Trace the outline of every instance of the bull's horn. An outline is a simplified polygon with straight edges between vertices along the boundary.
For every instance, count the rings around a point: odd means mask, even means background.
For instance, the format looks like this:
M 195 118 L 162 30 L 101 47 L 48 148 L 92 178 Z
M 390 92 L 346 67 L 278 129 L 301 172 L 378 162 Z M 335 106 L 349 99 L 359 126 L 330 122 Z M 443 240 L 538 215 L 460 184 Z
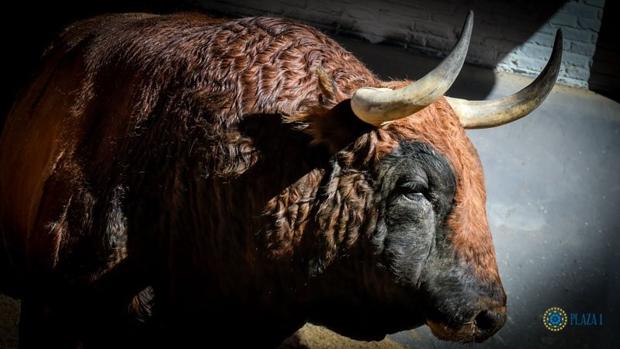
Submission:
M 364 87 L 357 90 L 351 98 L 351 107 L 356 116 L 364 122 L 377 126 L 385 122 L 406 117 L 418 111 L 431 104 L 443 95 L 450 87 L 458 75 L 466 57 L 473 25 L 473 11 L 470 11 L 464 25 L 461 37 L 449 55 L 433 70 L 422 78 L 403 88 L 397 89 Z
M 540 105 L 551 90 L 554 85 L 560 69 L 562 52 L 562 33 L 559 29 L 556 34 L 553 50 L 550 59 L 542 72 L 532 83 L 515 94 L 494 100 L 474 101 L 447 97 L 447 100 L 459 118 L 461 123 L 464 128 L 485 128 L 499 126 L 514 121 L 527 115 Z

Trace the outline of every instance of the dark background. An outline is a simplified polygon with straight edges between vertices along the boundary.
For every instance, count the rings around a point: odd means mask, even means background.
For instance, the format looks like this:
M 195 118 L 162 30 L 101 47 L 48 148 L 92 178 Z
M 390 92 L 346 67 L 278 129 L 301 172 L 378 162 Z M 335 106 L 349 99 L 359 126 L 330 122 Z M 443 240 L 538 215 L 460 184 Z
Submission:
M 618 37 L 620 30 L 620 1 L 606 0 L 601 28 L 593 61 L 589 83 L 590 89 L 597 92 L 619 101 L 620 97 L 620 41 Z
M 4 2 L 0 17 L 0 36 L 3 49 L 3 56 L 0 74 L 3 82 L 2 86 L 4 90 L 0 97 L 0 108 L 1 122 L 12 104 L 17 93 L 30 78 L 43 52 L 52 39 L 67 25 L 77 20 L 94 16 L 99 14 L 119 12 L 142 12 L 165 13 L 198 9 L 197 5 L 189 1 L 179 0 L 127 0 L 99 0 L 78 2 L 65 0 L 55 1 L 35 1 Z

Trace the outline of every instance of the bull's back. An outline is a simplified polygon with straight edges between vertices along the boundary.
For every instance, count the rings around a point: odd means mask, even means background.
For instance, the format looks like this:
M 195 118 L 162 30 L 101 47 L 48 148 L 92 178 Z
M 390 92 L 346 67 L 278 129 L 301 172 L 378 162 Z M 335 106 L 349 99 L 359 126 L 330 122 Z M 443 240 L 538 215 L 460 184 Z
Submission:
M 113 25 L 115 21 L 128 21 L 153 16 L 144 14 L 117 15 L 110 18 L 102 17 L 81 22 L 69 28 L 45 55 L 41 68 L 29 86 L 21 93 L 7 117 L 0 138 L 0 276 L 0 292 L 19 293 L 21 278 L 29 267 L 31 257 L 46 260 L 32 253 L 54 254 L 60 241 L 44 241 L 58 238 L 44 231 L 53 229 L 53 223 L 39 219 L 50 215 L 42 210 L 62 210 L 62 206 L 68 204 L 66 196 L 51 197 L 47 187 L 54 173 L 71 162 L 75 149 L 85 136 L 83 127 L 87 123 L 88 113 L 78 110 L 84 82 L 85 70 L 84 47 L 100 28 L 100 20 Z M 47 203 L 42 207 L 44 197 Z
M 0 232 L 3 236 L 2 242 L 6 245 L 0 257 L 1 268 L 6 270 L 7 275 L 24 273 L 28 248 L 28 241 L 31 236 L 46 182 L 63 156 L 73 145 L 68 135 L 74 127 L 70 109 L 74 97 L 71 91 L 75 90 L 77 82 L 74 77 L 80 73 L 81 68 L 79 63 L 64 52 L 50 52 L 39 74 L 18 99 L 7 117 L 0 141 Z
M 90 216 L 93 202 L 105 200 L 104 193 L 114 187 L 131 187 L 132 174 L 141 181 L 140 167 L 147 161 L 135 164 L 134 153 L 152 152 L 149 145 L 186 143 L 185 135 L 167 131 L 169 126 L 183 130 L 193 124 L 201 135 L 204 121 L 214 123 L 213 130 L 225 134 L 219 127 L 237 122 L 245 115 L 274 114 L 291 114 L 317 103 L 320 93 L 315 71 L 320 66 L 332 74 L 343 95 L 348 95 L 360 86 L 371 86 L 376 82 L 372 74 L 355 58 L 330 39 L 314 29 L 277 19 L 251 18 L 228 22 L 199 15 L 154 16 L 143 13 L 100 17 L 77 23 L 66 31 L 47 54 L 41 71 L 18 100 L 7 118 L 0 142 L 0 272 L 18 274 L 37 260 L 37 265 L 52 269 L 65 232 L 62 214 L 75 205 L 74 222 L 77 238 L 84 238 L 81 215 Z M 127 171 L 115 164 L 117 160 L 126 163 Z M 74 204 L 81 198 L 88 202 Z M 159 136 L 169 137 L 165 143 Z M 99 193 L 88 192 L 92 187 Z M 0 290 L 4 287 L 0 278 Z

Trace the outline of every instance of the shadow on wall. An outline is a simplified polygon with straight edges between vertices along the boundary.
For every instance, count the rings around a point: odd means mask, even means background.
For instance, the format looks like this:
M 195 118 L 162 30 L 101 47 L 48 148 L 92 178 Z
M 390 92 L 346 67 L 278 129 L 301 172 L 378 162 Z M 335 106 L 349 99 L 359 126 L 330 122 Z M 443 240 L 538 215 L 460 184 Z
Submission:
M 53 37 L 71 22 L 99 14 L 114 12 L 145 12 L 166 13 L 178 11 L 202 9 L 216 13 L 236 16 L 249 15 L 274 15 L 298 19 L 319 27 L 331 34 L 362 36 L 369 40 L 407 47 L 415 51 L 438 56 L 446 55 L 456 40 L 467 11 L 472 8 L 476 13 L 476 22 L 468 62 L 494 66 L 499 62 L 513 49 L 529 39 L 567 0 L 535 0 L 514 1 L 474 0 L 467 1 L 441 0 L 430 1 L 414 0 L 406 2 L 369 0 L 357 2 L 353 5 L 347 1 L 267 0 L 241 0 L 219 1 L 195 0 L 109 0 L 99 0 L 77 3 L 64 0 L 52 2 L 36 0 L 12 3 L 10 10 L 3 11 L 0 23 L 0 34 L 5 50 L 2 74 L 5 90 L 0 97 L 0 125 L 14 100 L 17 92 L 30 78 L 42 52 Z M 479 82 L 474 89 L 458 88 L 454 91 L 467 91 L 456 97 L 485 99 L 495 84 L 493 71 L 479 70 L 476 78 Z M 404 30 L 400 33 L 383 32 L 386 27 L 381 25 L 382 18 Z M 371 37 L 359 33 L 362 26 L 379 36 Z M 412 71 L 424 72 L 433 68 L 429 67 L 414 67 Z M 399 77 L 415 79 L 420 77 L 415 75 Z M 359 18 L 371 18 L 366 23 Z M 439 22 L 439 27 L 428 21 Z
M 0 37 L 3 47 L 3 63 L 0 73 L 2 77 L 3 92 L 0 96 L 0 126 L 4 124 L 4 119 L 14 100 L 17 93 L 31 78 L 43 52 L 52 39 L 65 27 L 74 21 L 105 13 L 116 12 L 147 12 L 164 13 L 187 10 L 198 8 L 189 0 L 97 0 L 82 2 L 78 2 L 66 0 L 54 1 L 35 0 L 33 1 L 13 1 L 4 5 L 0 17 Z
M 596 51 L 594 55 L 589 82 L 590 89 L 620 102 L 620 87 L 618 83 L 620 80 L 620 67 L 618 63 L 620 60 L 620 41 L 617 36 L 620 29 L 618 21 L 620 14 L 620 4 L 618 1 L 606 0 L 601 28 L 597 45 Z

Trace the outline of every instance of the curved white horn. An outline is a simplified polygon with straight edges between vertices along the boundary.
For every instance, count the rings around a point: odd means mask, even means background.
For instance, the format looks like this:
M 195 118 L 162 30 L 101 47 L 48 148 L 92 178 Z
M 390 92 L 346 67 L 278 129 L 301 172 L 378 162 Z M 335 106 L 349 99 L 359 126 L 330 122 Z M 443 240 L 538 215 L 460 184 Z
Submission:
M 557 78 L 561 64 L 562 52 L 562 31 L 558 30 L 556 35 L 552 53 L 550 59 L 542 72 L 532 83 L 515 94 L 494 100 L 472 101 L 457 98 L 445 97 L 459 118 L 461 123 L 464 128 L 486 128 L 499 126 L 513 121 L 523 117 L 530 113 L 541 104 L 553 87 Z
M 464 25 L 461 37 L 449 55 L 433 70 L 422 78 L 401 89 L 394 90 L 386 88 L 380 88 L 364 87 L 357 90 L 351 98 L 351 107 L 356 116 L 363 121 L 373 125 L 378 126 L 385 122 L 406 117 L 418 111 L 431 104 L 445 94 L 459 74 L 466 57 L 473 25 L 473 11 L 470 11 Z

